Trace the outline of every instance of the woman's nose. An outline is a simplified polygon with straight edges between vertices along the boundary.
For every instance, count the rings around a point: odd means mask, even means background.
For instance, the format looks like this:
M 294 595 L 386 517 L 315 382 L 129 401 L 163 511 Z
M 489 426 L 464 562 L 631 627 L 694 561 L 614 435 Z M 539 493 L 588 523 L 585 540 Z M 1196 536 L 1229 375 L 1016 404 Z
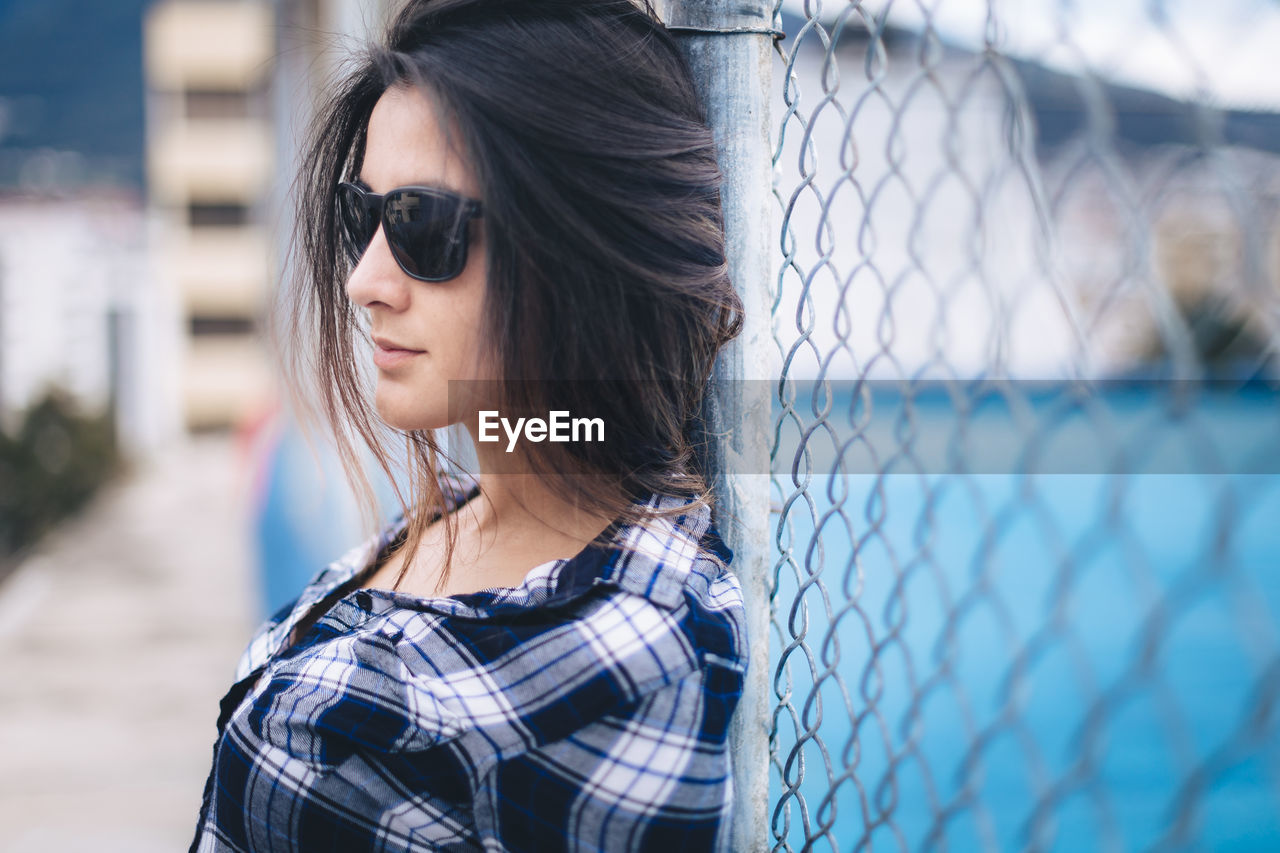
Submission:
M 347 280 L 346 286 L 348 297 L 353 303 L 365 308 L 372 308 L 380 305 L 395 312 L 408 308 L 410 296 L 409 279 L 400 269 L 393 257 L 385 238 L 383 229 L 379 227 L 365 252 Z

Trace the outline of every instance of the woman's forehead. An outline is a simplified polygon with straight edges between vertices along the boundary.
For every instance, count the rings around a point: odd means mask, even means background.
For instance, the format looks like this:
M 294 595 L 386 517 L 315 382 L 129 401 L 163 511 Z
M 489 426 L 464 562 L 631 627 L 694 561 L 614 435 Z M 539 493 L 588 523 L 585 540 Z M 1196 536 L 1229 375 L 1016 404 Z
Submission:
M 372 191 L 382 193 L 399 186 L 414 185 L 436 186 L 470 197 L 479 197 L 478 186 L 456 130 L 450 126 L 438 101 L 417 87 L 396 86 L 386 90 L 373 108 L 368 124 L 360 177 Z

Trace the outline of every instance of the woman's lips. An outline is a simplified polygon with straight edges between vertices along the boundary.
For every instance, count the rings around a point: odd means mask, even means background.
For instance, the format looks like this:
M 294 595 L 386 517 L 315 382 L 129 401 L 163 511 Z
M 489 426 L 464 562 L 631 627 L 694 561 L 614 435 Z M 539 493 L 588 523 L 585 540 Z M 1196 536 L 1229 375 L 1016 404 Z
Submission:
M 391 341 L 380 338 L 374 338 L 374 354 L 373 361 L 378 368 L 388 370 L 404 364 L 416 356 L 424 353 L 426 351 L 410 349 Z

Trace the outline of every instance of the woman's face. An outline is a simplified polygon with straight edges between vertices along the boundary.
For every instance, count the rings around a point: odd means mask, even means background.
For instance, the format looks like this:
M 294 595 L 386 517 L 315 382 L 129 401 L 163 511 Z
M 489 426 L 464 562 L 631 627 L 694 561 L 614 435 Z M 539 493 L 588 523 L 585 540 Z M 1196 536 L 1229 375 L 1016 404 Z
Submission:
M 460 276 L 444 282 L 419 282 L 403 272 L 393 258 L 381 227 L 346 284 L 350 301 L 367 310 L 377 373 L 376 407 L 386 423 L 403 430 L 441 428 L 462 419 L 473 406 L 455 404 L 451 418 L 449 402 L 449 380 L 475 381 L 495 378 L 482 362 L 483 310 L 487 279 L 487 265 L 482 243 L 482 220 L 472 221 L 467 262 Z M 457 144 L 442 124 L 434 101 L 417 89 L 401 86 L 388 89 L 376 104 L 370 116 L 360 180 L 376 194 L 406 185 L 438 187 L 476 200 L 481 190 Z

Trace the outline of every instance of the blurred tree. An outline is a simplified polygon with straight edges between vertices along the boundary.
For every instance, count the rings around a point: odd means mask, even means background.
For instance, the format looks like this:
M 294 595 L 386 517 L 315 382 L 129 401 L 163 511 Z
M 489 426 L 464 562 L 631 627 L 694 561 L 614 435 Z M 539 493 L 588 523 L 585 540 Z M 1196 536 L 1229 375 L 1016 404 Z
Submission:
M 1280 375 L 1279 341 L 1272 342 L 1265 325 L 1259 320 L 1243 282 L 1245 271 L 1242 228 L 1228 211 L 1217 209 L 1213 195 L 1205 193 L 1165 212 L 1155 228 L 1157 265 L 1164 284 L 1189 333 L 1194 352 L 1202 366 L 1212 375 L 1233 379 L 1250 379 Z M 1136 354 L 1139 364 L 1163 366 L 1171 358 L 1171 347 L 1153 322 L 1137 342 Z M 1280 270 L 1268 267 L 1268 277 L 1274 282 Z
M 34 542 L 60 520 L 82 507 L 102 484 L 117 471 L 119 464 L 111 412 L 89 417 L 80 413 L 65 393 L 53 389 L 27 411 L 15 436 L 0 435 L 0 573 L 7 558 Z
M 1266 336 L 1245 312 L 1231 304 L 1230 300 L 1219 294 L 1181 294 L 1174 295 L 1175 303 L 1188 329 L 1199 362 L 1211 375 L 1235 379 L 1261 378 L 1280 374 L 1280 363 Z M 1165 364 L 1170 358 L 1169 346 L 1157 332 L 1152 331 L 1138 353 L 1138 362 L 1146 364 Z

